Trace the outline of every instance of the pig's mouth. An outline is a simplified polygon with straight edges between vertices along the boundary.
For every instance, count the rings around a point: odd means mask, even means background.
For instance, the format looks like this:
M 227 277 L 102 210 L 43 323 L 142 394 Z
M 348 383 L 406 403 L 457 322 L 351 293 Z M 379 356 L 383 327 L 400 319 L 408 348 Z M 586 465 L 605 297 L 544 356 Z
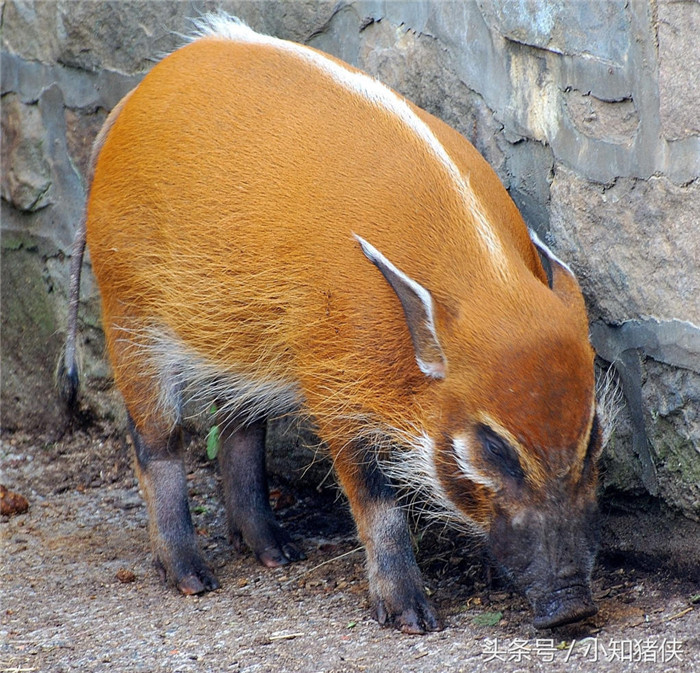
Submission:
M 577 584 L 558 589 L 536 597 L 528 595 L 533 607 L 535 615 L 533 621 L 534 627 L 538 629 L 553 628 L 588 618 L 597 613 L 598 609 L 594 603 L 588 586 Z

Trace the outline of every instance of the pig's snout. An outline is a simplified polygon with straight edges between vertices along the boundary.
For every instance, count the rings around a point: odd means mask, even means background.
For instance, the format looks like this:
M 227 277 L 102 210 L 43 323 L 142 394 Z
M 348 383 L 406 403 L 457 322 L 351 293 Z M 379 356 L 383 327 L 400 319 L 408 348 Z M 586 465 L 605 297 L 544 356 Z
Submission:
M 502 512 L 494 520 L 490 536 L 490 549 L 498 564 L 527 597 L 532 606 L 534 614 L 533 625 L 539 629 L 551 628 L 588 618 L 597 612 L 591 593 L 591 573 L 598 544 L 598 517 L 596 504 L 591 503 L 581 508 L 526 508 L 513 518 Z
M 593 601 L 590 589 L 587 585 L 575 585 L 553 591 L 544 596 L 535 598 L 528 595 L 532 604 L 534 613 L 533 626 L 538 629 L 544 629 L 560 626 L 585 619 L 597 613 L 598 609 Z

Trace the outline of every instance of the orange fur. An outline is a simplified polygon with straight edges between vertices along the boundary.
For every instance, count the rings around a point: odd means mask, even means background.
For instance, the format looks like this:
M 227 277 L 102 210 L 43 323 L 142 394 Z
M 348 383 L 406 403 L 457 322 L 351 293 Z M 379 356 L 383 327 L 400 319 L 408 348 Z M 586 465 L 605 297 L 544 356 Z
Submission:
M 192 43 L 158 63 L 126 101 L 103 140 L 88 201 L 88 242 L 103 298 L 104 327 L 117 385 L 140 432 L 161 434 L 172 420 L 162 408 L 163 373 L 154 354 L 154 333 L 185 347 L 189 358 L 233 381 L 270 381 L 279 389 L 295 390 L 303 412 L 309 414 L 332 451 L 342 480 L 351 491 L 352 455 L 343 452 L 358 437 L 381 435 L 386 444 L 411 444 L 406 438 L 426 433 L 441 451 L 443 438 L 490 418 L 516 439 L 531 483 L 542 488 L 552 470 L 580 461 L 590 427 L 593 399 L 593 374 L 585 311 L 577 288 L 568 302 L 551 290 L 522 218 L 492 170 L 467 140 L 428 113 L 410 106 L 437 138 L 468 184 L 474 208 L 470 209 L 428 147 L 391 114 L 321 75 L 315 66 L 276 49 L 210 37 Z M 364 256 L 352 233 L 365 238 L 400 269 L 430 292 L 436 305 L 436 329 L 448 363 L 445 380 L 432 380 L 419 371 L 399 300 L 378 271 Z M 475 484 L 468 514 L 483 527 L 488 527 L 488 490 Z M 480 212 L 501 245 L 502 257 L 491 256 L 474 230 Z M 438 475 L 455 470 L 451 456 L 440 454 Z

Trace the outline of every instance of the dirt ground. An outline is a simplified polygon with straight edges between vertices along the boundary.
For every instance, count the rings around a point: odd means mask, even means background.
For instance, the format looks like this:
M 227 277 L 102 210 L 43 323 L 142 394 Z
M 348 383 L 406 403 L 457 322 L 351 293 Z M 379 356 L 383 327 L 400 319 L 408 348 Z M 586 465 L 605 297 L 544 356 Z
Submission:
M 2 484 L 29 499 L 28 512 L 2 518 L 0 673 L 91 671 L 166 672 L 207 671 L 399 672 L 420 671 L 649 671 L 688 672 L 700 670 L 700 586 L 668 568 L 644 569 L 622 554 L 602 556 L 593 578 L 599 614 L 580 625 L 535 632 L 527 604 L 486 571 L 470 540 L 452 532 L 428 532 L 418 536 L 418 558 L 433 599 L 446 623 L 443 632 L 410 637 L 380 626 L 370 618 L 362 556 L 344 500 L 335 490 L 303 491 L 284 483 L 273 484 L 272 495 L 280 519 L 301 543 L 309 559 L 274 572 L 258 566 L 251 554 L 235 554 L 226 539 L 216 466 L 206 460 L 203 450 L 190 453 L 190 493 L 200 542 L 223 584 L 220 591 L 188 599 L 162 585 L 150 562 L 146 512 L 130 467 L 129 448 L 120 435 L 93 427 L 52 443 L 29 435 L 5 435 L 1 438 Z

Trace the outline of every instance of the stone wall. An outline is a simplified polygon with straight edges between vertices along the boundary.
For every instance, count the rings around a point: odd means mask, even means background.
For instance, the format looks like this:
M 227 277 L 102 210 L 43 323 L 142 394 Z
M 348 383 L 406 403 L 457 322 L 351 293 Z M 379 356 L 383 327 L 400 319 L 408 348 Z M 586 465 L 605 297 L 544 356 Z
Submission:
M 2 427 L 49 430 L 62 424 L 59 406 L 53 402 L 52 374 L 64 333 L 68 261 L 73 232 L 80 217 L 85 191 L 85 171 L 90 144 L 107 113 L 160 56 L 182 44 L 180 35 L 192 30 L 188 19 L 219 5 L 261 31 L 308 43 L 359 66 L 465 134 L 494 167 L 528 221 L 577 272 L 589 306 L 592 339 L 603 364 L 613 362 L 626 400 L 621 422 L 604 456 L 603 483 L 608 494 L 652 496 L 700 521 L 700 79 L 700 3 L 690 0 L 601 0 L 595 3 L 560 0 L 371 1 L 177 2 L 93 2 L 58 0 L 2 3 L 2 374 Z M 100 416 L 119 408 L 110 389 L 109 371 L 103 359 L 97 291 L 89 271 L 83 278 L 81 318 L 86 377 L 85 400 Z

